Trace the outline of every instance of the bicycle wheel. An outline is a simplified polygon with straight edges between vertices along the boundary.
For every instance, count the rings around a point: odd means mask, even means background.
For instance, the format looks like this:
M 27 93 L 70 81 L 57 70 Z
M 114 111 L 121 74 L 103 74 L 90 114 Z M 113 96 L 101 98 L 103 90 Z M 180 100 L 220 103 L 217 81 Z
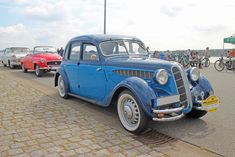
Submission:
M 205 67 L 209 67 L 210 66 L 210 62 L 209 58 L 206 58 L 205 61 L 204 67 L 205 65 Z
M 218 71 L 220 72 L 223 71 L 223 70 L 225 66 L 226 65 L 222 62 L 224 61 L 218 60 L 214 63 L 214 68 Z
M 233 68 L 233 66 L 232 61 L 227 61 L 225 65 L 227 70 L 232 70 Z

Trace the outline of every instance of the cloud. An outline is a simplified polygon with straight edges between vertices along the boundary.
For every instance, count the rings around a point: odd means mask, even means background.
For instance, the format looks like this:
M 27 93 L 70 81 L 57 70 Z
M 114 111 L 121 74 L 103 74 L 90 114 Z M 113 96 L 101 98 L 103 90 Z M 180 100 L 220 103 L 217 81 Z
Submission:
M 5 34 L 11 34 L 20 33 L 25 31 L 25 26 L 22 24 L 16 24 L 16 25 L 4 27 L 0 27 L 0 34 L 4 35 Z
M 69 13 L 68 9 L 64 7 L 64 6 L 59 3 L 51 4 L 53 3 L 43 2 L 39 2 L 41 3 L 31 4 L 22 9 L 22 12 L 25 17 L 30 19 L 32 20 L 36 20 L 36 21 L 40 20 L 45 21 L 54 21 L 65 20 L 69 17 Z
M 182 7 L 176 6 L 171 7 L 164 5 L 162 7 L 161 5 L 160 11 L 161 13 L 167 15 L 169 17 L 175 17 L 184 9 Z
M 219 24 L 217 25 L 209 25 L 205 26 L 199 25 L 193 26 L 193 29 L 201 33 L 214 33 L 224 31 L 226 31 L 227 27 L 224 25 Z

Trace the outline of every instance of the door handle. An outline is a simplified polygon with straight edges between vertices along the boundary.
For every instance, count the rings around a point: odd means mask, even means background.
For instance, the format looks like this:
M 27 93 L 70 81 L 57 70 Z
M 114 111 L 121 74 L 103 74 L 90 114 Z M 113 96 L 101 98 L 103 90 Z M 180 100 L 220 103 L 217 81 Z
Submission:
M 102 70 L 102 68 L 100 67 L 96 69 L 97 72 Z

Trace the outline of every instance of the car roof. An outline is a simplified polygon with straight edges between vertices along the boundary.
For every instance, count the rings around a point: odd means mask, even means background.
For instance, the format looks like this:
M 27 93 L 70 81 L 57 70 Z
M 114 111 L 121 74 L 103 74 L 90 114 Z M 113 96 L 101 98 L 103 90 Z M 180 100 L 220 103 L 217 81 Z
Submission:
M 43 47 L 47 47 L 56 48 L 53 46 L 35 46 L 34 49 L 36 48 Z
M 30 49 L 27 47 L 9 47 L 6 49 L 18 48 L 25 48 Z
M 92 41 L 98 43 L 105 41 L 115 40 L 128 39 L 135 40 L 139 40 L 139 39 L 133 36 L 117 35 L 110 35 L 99 34 L 95 35 L 84 35 L 75 37 L 70 40 L 70 42 L 73 41 L 79 40 Z

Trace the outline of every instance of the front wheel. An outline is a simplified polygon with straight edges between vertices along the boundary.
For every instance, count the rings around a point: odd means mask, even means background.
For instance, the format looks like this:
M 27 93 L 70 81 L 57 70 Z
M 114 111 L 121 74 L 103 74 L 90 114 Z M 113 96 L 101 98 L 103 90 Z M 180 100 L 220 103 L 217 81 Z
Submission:
M 224 61 L 218 60 L 214 63 L 214 65 L 215 69 L 220 72 L 223 71 L 223 70 L 225 66 L 223 62 Z
M 37 77 L 41 77 L 43 75 L 44 71 L 41 69 L 40 68 L 37 64 L 36 66 L 35 73 Z
M 139 134 L 146 129 L 148 123 L 148 119 L 143 110 L 139 104 L 138 100 L 135 97 L 130 91 L 126 90 L 122 92 L 121 92 L 118 98 L 117 105 L 117 109 L 119 118 L 121 123 L 126 130 L 134 134 Z
M 190 111 L 190 112 L 185 115 L 189 118 L 196 119 L 200 118 L 206 114 L 207 114 L 207 111 L 202 110 L 198 110 L 194 108 Z
M 205 62 L 204 65 L 205 67 L 209 67 L 210 66 L 210 62 L 209 58 L 205 58 Z
M 9 62 L 11 61 L 8 61 L 8 65 L 10 69 L 14 69 L 16 67 Z
M 22 64 L 21 67 L 22 67 L 22 71 L 25 73 L 29 70 L 27 69 L 26 69 L 24 64 Z

